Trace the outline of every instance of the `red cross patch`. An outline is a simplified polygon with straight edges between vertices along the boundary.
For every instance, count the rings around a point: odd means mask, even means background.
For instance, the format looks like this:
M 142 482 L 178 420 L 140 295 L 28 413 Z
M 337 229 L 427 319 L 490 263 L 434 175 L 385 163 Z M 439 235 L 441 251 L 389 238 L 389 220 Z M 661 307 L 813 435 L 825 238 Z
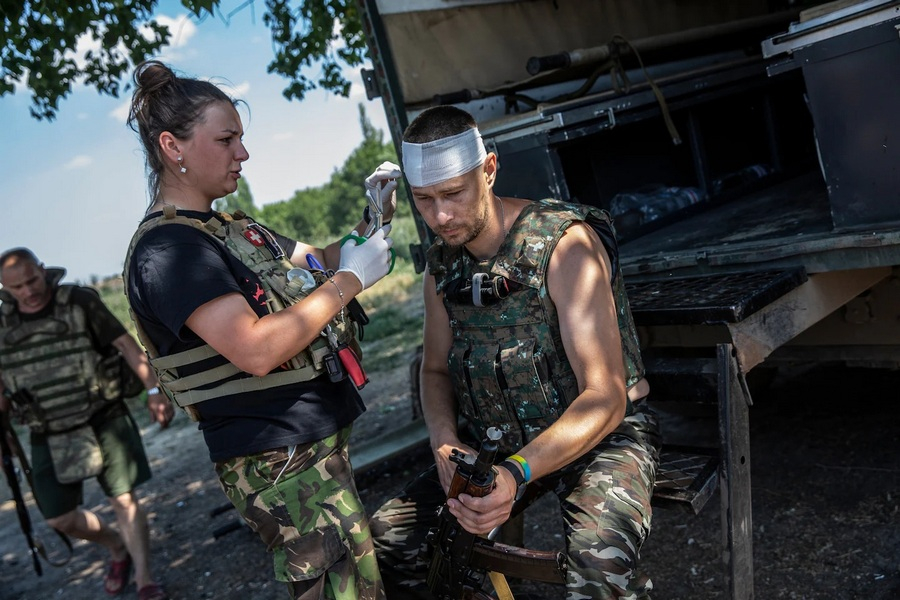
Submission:
M 265 241 L 263 237 L 260 233 L 253 229 L 248 228 L 244 230 L 243 234 L 245 238 L 249 240 L 254 246 L 260 247 L 264 245 Z

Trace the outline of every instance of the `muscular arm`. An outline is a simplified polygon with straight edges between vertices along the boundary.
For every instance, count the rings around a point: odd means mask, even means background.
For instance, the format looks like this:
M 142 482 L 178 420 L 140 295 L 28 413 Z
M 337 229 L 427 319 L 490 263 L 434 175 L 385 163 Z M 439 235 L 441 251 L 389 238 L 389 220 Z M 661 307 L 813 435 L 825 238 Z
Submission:
M 231 293 L 216 298 L 200 306 L 188 317 L 186 324 L 191 330 L 241 370 L 259 376 L 265 375 L 306 348 L 340 310 L 342 301 L 344 305 L 361 292 L 360 282 L 352 273 L 342 272 L 334 275 L 335 285 L 327 284 L 320 287 L 300 302 L 282 311 L 258 317 L 241 294 Z M 338 287 L 343 293 L 343 300 L 338 293 Z
M 125 333 L 113 340 L 112 345 L 119 350 L 127 363 L 148 390 L 157 386 L 158 382 L 155 372 L 151 366 L 146 354 L 130 334 Z M 158 422 L 161 428 L 166 428 L 174 416 L 174 408 L 163 393 L 148 394 L 148 408 L 152 422 Z
M 548 272 L 548 290 L 558 310 L 563 345 L 577 379 L 579 394 L 557 421 L 518 453 L 529 462 L 534 480 L 555 471 L 580 457 L 594 447 L 620 424 L 625 415 L 626 395 L 624 366 L 614 298 L 611 287 L 610 261 L 600 241 L 588 225 L 579 223 L 569 228 L 552 255 Z
M 457 410 L 447 363 L 447 358 L 452 342 L 452 334 L 447 313 L 440 295 L 435 292 L 435 281 L 432 275 L 425 274 L 423 288 L 425 313 L 422 366 L 420 376 L 420 383 L 422 410 L 428 428 L 431 447 L 434 455 L 441 483 L 447 493 L 456 466 L 448 458 L 455 447 L 466 453 L 474 453 L 472 449 L 460 443 L 457 432 Z
M 594 447 L 620 424 L 625 415 L 626 395 L 624 367 L 614 299 L 610 283 L 610 261 L 599 239 L 589 226 L 579 223 L 569 228 L 554 250 L 548 269 L 547 282 L 550 296 L 557 308 L 563 345 L 577 379 L 579 394 L 557 421 L 516 453 L 528 460 L 533 480 L 553 472 L 575 460 Z M 497 490 L 483 498 L 460 497 L 461 503 L 450 502 L 451 510 L 467 530 L 477 533 L 485 533 L 507 520 L 515 492 L 514 480 L 509 473 L 500 469 Z

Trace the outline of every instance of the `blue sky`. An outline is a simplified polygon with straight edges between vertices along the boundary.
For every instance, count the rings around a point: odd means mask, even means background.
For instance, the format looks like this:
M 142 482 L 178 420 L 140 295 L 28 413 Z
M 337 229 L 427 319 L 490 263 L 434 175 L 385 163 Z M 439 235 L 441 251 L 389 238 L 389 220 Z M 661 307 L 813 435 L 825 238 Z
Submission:
M 66 267 L 69 281 L 120 274 L 127 245 L 148 203 L 143 157 L 137 137 L 125 123 L 130 97 L 112 98 L 99 95 L 94 89 L 76 86 L 52 122 L 37 121 L 29 115 L 30 97 L 25 89 L 0 98 L 0 168 L 3 184 L 0 250 L 16 246 L 29 246 L 46 265 Z M 230 93 L 248 102 L 250 115 L 243 111 L 246 146 L 251 156 L 242 169 L 257 205 L 287 199 L 298 189 L 322 185 L 361 141 L 357 104 L 362 103 L 375 127 L 389 135 L 380 99 L 367 101 L 357 69 L 345 75 L 354 83 L 350 98 L 344 98 L 316 89 L 301 102 L 285 100 L 281 93 L 287 80 L 265 72 L 273 54 L 268 28 L 262 23 L 260 9 L 254 16 L 248 8 L 232 16 L 228 25 L 213 17 L 198 23 L 187 18 L 187 12 L 177 1 L 163 0 L 156 15 L 170 25 L 174 41 L 159 58 L 184 74 L 231 85 Z M 223 0 L 227 11 L 230 0 Z

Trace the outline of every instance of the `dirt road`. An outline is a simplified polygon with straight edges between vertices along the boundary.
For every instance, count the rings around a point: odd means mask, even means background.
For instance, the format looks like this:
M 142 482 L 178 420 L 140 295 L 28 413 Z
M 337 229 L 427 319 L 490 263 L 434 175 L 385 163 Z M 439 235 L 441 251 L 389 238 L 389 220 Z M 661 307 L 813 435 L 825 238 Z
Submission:
M 751 417 L 755 598 L 889 600 L 900 595 L 900 372 L 821 368 L 778 379 L 768 391 L 755 393 Z M 161 432 L 154 426 L 145 427 L 145 442 L 156 475 L 141 492 L 150 509 L 154 568 L 174 600 L 209 598 L 244 600 L 284 600 L 284 589 L 271 578 L 271 561 L 258 539 L 243 526 L 216 539 L 215 532 L 235 520 L 234 510 L 212 517 L 210 512 L 226 503 L 217 485 L 201 436 L 182 414 L 171 429 Z M 655 600 L 697 600 L 726 598 L 722 588 L 718 500 L 717 494 L 698 517 L 662 508 L 655 512 L 652 534 L 643 550 L 644 563 L 655 581 Z M 44 577 L 34 575 L 11 501 L 0 503 L 0 600 L 93 600 L 104 597 L 102 579 L 107 557 L 94 546 L 76 542 L 74 558 L 63 568 L 44 567 Z M 406 367 L 389 373 L 371 374 L 373 383 L 364 390 L 369 411 L 359 422 L 354 435 L 357 443 L 408 418 L 408 383 Z M 430 459 L 426 450 L 410 454 L 359 477 L 362 497 L 371 510 Z M 539 548 L 562 547 L 553 499 L 535 505 L 526 516 L 526 543 Z M 715 434 L 713 415 L 659 406 L 670 434 L 687 431 L 703 436 Z M 109 520 L 112 516 L 95 482 L 88 484 L 85 502 Z M 52 539 L 32 503 L 30 512 L 45 543 Z M 544 590 L 544 598 L 563 598 L 559 590 Z M 121 598 L 137 597 L 132 585 Z

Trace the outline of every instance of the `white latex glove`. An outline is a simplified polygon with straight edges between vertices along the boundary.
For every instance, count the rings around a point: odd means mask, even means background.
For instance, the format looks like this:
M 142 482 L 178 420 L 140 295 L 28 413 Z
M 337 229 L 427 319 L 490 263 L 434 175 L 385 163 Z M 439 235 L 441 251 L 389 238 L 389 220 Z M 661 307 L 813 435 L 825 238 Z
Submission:
M 383 220 L 387 221 L 391 220 L 396 208 L 396 196 L 395 191 L 402 173 L 399 166 L 389 161 L 385 161 L 367 178 L 364 183 L 367 195 L 371 202 L 377 202 L 378 197 L 376 187 L 382 183 L 381 197 L 382 201 Z
M 391 229 L 391 225 L 385 225 L 373 233 L 363 244 L 357 245 L 355 240 L 348 240 L 341 248 L 338 272 L 344 271 L 352 273 L 360 282 L 364 291 L 386 275 L 390 269 L 391 263 L 390 249 L 393 243 L 392 239 L 387 236 Z M 352 235 L 357 236 L 357 232 L 353 230 Z

